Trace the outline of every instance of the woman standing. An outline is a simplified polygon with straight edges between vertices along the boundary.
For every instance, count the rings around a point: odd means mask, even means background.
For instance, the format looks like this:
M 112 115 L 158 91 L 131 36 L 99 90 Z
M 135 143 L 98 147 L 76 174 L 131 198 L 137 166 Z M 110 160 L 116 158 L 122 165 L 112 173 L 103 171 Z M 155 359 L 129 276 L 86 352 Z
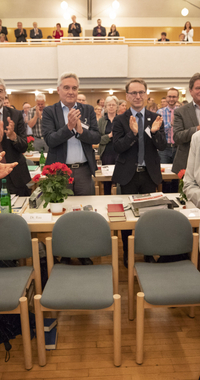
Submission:
M 114 150 L 113 143 L 113 131 L 112 133 L 113 125 L 113 121 L 117 113 L 118 103 L 118 98 L 115 96 L 108 96 L 105 101 L 105 115 L 99 120 L 98 125 L 101 136 L 101 140 L 99 145 L 98 152 L 102 161 L 102 165 L 111 165 L 115 164 L 115 160 L 117 156 L 117 154 Z M 111 187 L 112 183 L 110 182 L 104 182 L 104 194 L 106 195 L 110 195 L 111 193 Z
M 94 112 L 95 110 L 97 122 L 99 121 L 99 120 L 102 116 L 102 107 L 98 105 L 94 107 Z
M 61 31 L 61 25 L 62 24 L 58 23 L 56 25 L 56 30 L 53 31 L 53 37 L 56 39 L 60 39 L 64 34 L 62 29 Z
M 182 32 L 185 36 L 185 37 L 184 41 L 193 42 L 193 38 L 194 32 L 192 28 L 191 24 L 188 20 L 185 24 L 184 29 Z
M 117 113 L 119 115 L 123 114 L 127 109 L 127 103 L 126 101 L 122 99 L 123 100 L 119 100 L 119 105 Z
M 108 37 L 119 37 L 119 33 L 116 29 L 116 25 L 114 24 L 112 24 L 110 30 L 109 34 L 108 32 Z M 111 38 L 110 38 L 108 39 L 113 39 Z

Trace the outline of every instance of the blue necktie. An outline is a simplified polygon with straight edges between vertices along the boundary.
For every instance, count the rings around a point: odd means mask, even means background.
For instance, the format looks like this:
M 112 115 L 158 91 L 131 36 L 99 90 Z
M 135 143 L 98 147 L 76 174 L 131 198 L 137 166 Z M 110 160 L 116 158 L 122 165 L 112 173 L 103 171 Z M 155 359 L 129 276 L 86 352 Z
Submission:
M 143 163 L 144 159 L 144 143 L 143 128 L 142 117 L 144 116 L 140 112 L 135 115 L 139 118 L 138 124 L 138 128 L 139 142 L 138 160 L 138 164 L 140 167 Z

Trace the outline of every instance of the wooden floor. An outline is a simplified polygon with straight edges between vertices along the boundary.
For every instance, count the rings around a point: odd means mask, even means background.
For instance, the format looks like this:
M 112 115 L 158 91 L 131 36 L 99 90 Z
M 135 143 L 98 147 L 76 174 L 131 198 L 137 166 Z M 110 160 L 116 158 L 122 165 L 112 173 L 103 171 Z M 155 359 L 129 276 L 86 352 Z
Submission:
M 22 340 L 20 335 L 11 342 L 12 346 L 10 361 L 5 363 L 5 352 L 4 345 L 0 344 L 0 380 L 33 379 L 42 380 L 46 379 L 59 380 L 137 380 L 188 380 L 199 379 L 200 371 L 200 308 L 196 308 L 196 315 L 193 320 L 188 317 L 186 308 L 170 308 L 155 310 L 147 310 L 145 316 L 145 347 L 144 364 L 139 366 L 135 362 L 135 321 L 129 321 L 127 311 L 127 270 L 123 267 L 122 256 L 122 248 L 120 245 L 120 293 L 122 297 L 122 366 L 116 369 L 113 364 L 113 355 L 112 314 L 108 312 L 95 312 L 91 314 L 83 313 L 60 313 L 58 319 L 58 339 L 57 350 L 47 351 L 47 365 L 43 368 L 38 366 L 36 339 L 32 341 L 34 367 L 29 371 L 24 370 Z

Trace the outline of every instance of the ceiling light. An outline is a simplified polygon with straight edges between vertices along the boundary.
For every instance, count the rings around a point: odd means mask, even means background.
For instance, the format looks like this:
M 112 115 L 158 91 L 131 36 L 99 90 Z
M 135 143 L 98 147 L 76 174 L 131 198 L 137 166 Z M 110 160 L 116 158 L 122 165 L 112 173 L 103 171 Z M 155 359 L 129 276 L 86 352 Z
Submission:
M 109 90 L 109 94 L 112 95 L 113 95 L 114 91 L 113 90 Z
M 148 88 L 147 90 L 147 95 L 151 94 L 150 93 L 150 90 Z
M 64 10 L 66 10 L 68 7 L 68 3 L 65 1 L 64 0 L 61 4 L 61 8 Z
M 35 96 L 36 96 L 41 93 L 39 92 L 41 91 L 36 90 L 35 92 L 34 90 Z
M 112 9 L 109 14 L 110 19 L 115 19 L 116 18 L 116 14 Z
M 187 16 L 189 12 L 190 11 L 186 8 L 183 8 L 181 12 L 182 16 Z
M 53 89 L 49 88 L 51 89 L 48 90 L 49 94 L 53 94 Z
M 114 0 L 112 4 L 113 9 L 116 10 L 118 9 L 120 5 L 119 2 L 120 1 Z
M 184 95 L 186 94 L 186 90 L 184 88 L 182 91 L 181 89 L 182 95 Z
M 7 95 L 11 95 L 12 91 L 11 89 L 7 89 L 6 91 Z

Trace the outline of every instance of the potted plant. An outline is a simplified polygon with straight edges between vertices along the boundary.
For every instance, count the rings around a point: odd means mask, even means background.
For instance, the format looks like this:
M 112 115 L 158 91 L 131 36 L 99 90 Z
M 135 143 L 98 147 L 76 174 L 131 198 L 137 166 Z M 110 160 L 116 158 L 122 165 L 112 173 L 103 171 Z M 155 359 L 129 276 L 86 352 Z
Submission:
M 34 137 L 32 136 L 27 136 L 27 144 L 28 142 L 27 152 L 30 153 L 32 151 L 34 151 L 33 143 L 34 141 Z M 33 154 L 28 154 L 31 155 Z
M 37 174 L 33 179 L 34 182 L 38 184 L 42 191 L 42 198 L 45 202 L 43 208 L 47 207 L 48 203 L 50 203 L 51 213 L 61 213 L 63 210 L 63 205 L 64 199 L 67 199 L 68 195 L 73 195 L 73 191 L 68 188 L 68 184 L 72 184 L 74 179 L 71 176 L 72 172 L 67 165 L 59 162 L 57 162 L 50 165 L 46 165 L 43 169 L 41 174 Z

